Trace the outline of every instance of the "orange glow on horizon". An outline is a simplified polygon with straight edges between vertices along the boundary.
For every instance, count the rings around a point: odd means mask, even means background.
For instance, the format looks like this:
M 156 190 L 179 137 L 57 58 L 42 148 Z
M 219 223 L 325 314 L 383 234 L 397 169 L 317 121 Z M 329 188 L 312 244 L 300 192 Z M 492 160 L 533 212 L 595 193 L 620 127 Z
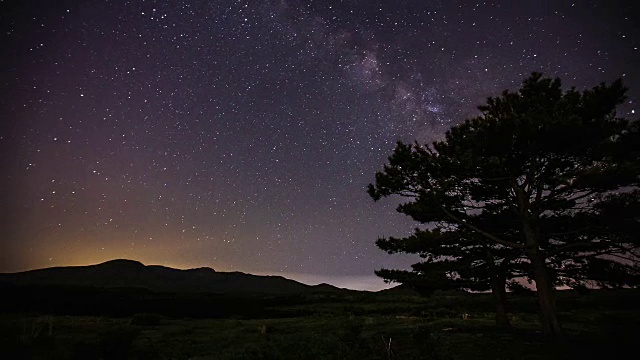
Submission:
M 158 265 L 181 269 L 208 267 L 218 271 L 237 271 L 240 270 L 218 259 L 207 261 L 187 260 L 193 257 L 186 252 L 184 256 L 180 256 L 180 252 L 168 245 L 163 241 L 154 242 L 149 245 L 136 246 L 129 243 L 112 241 L 109 245 L 99 246 L 101 240 L 93 237 L 84 237 L 80 239 L 68 241 L 62 246 L 51 242 L 38 248 L 33 248 L 28 251 L 23 251 L 14 255 L 22 259 L 26 266 L 19 268 L 10 268 L 2 271 L 11 272 L 17 272 L 44 268 L 64 266 L 80 266 L 93 265 L 116 259 L 125 259 L 138 261 L 146 265 Z

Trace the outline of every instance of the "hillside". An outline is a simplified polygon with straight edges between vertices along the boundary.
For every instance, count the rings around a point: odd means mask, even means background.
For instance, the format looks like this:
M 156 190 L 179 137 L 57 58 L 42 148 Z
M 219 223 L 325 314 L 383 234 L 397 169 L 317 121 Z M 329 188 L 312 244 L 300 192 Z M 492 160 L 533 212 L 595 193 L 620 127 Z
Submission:
M 142 288 L 157 292 L 204 293 L 251 293 L 280 294 L 318 292 L 331 292 L 348 291 L 325 284 L 321 286 L 311 286 L 279 276 L 261 276 L 237 272 L 218 272 L 210 268 L 202 268 L 183 270 L 155 265 L 146 266 L 138 261 L 119 259 L 95 265 L 46 268 L 16 273 L 6 273 L 0 274 L 0 283 L 15 285 L 46 286 L 85 286 L 115 288 Z

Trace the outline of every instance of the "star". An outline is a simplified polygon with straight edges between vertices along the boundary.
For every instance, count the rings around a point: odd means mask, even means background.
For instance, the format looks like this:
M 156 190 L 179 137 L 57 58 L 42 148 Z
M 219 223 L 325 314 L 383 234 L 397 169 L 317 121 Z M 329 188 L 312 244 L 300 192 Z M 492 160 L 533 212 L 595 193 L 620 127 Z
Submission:
M 629 100 L 617 114 L 633 118 L 640 89 L 638 35 L 631 14 L 640 13 L 636 2 L 590 3 L 557 2 L 544 9 L 531 0 L 511 3 L 361 1 L 357 2 L 280 0 L 255 2 L 187 0 L 162 5 L 136 0 L 128 2 L 70 2 L 62 6 L 49 1 L 36 7 L 21 3 L 3 9 L 2 42 L 4 46 L 0 139 L 5 211 L 0 229 L 4 235 L 0 271 L 16 271 L 55 265 L 83 265 L 123 257 L 156 264 L 283 275 L 305 281 L 320 281 L 339 285 L 347 279 L 363 279 L 360 286 L 348 280 L 349 286 L 372 289 L 386 286 L 372 274 L 376 268 L 406 268 L 415 258 L 388 255 L 374 246 L 378 236 L 406 236 L 417 225 L 396 212 L 396 202 L 373 202 L 365 191 L 398 140 L 428 142 L 442 138 L 448 128 L 478 113 L 476 106 L 505 89 L 515 89 L 533 70 L 560 77 L 566 85 L 582 89 L 622 77 L 629 88 Z

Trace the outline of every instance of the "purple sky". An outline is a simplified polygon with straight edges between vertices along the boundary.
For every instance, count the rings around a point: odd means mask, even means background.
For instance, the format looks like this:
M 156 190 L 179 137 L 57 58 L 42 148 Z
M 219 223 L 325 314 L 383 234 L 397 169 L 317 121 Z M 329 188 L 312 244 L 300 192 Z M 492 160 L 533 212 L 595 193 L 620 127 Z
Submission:
M 555 1 L 552 5 L 537 1 L 268 1 L 72 1 L 40 2 L 11 0 L 0 3 L 0 23 L 3 48 L 0 112 L 1 179 L 0 272 L 55 266 L 91 264 L 119 257 L 183 268 L 206 266 L 219 270 L 282 275 L 308 282 L 327 282 L 345 287 L 375 289 L 383 285 L 372 273 L 380 267 L 406 267 L 417 258 L 387 255 L 373 244 L 379 236 L 408 235 L 416 224 L 395 211 L 398 198 L 374 203 L 364 191 L 391 152 L 397 140 L 426 142 L 439 138 L 448 127 L 476 114 L 476 106 L 505 89 L 516 89 L 533 70 L 560 77 L 565 85 L 582 89 L 621 77 L 630 89 L 628 102 L 619 110 L 622 117 L 637 118 L 640 83 L 640 33 L 637 23 L 640 7 L 635 1 Z

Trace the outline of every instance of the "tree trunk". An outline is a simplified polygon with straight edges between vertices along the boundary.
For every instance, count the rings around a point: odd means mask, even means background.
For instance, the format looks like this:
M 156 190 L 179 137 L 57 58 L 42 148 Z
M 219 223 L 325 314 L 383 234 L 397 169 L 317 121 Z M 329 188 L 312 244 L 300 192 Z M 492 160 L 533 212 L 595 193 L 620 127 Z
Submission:
M 555 305 L 554 292 L 553 284 L 544 258 L 537 248 L 528 252 L 528 256 L 532 264 L 534 272 L 534 278 L 536 285 L 537 297 L 544 334 L 548 336 L 561 337 L 563 333 L 561 326 L 557 318 L 557 313 Z
M 546 336 L 555 337 L 563 337 L 563 332 L 561 326 L 557 318 L 554 295 L 554 286 L 548 269 L 546 265 L 546 260 L 539 248 L 540 242 L 540 229 L 537 225 L 537 218 L 530 218 L 528 212 L 529 208 L 528 197 L 524 196 L 522 189 L 518 188 L 518 201 L 520 209 L 524 235 L 527 247 L 526 253 L 533 267 L 533 273 L 536 286 L 536 290 L 543 332 Z
M 494 278 L 492 288 L 493 286 L 493 293 L 496 303 L 496 327 L 503 329 L 510 329 L 511 325 L 507 315 L 506 308 L 506 298 L 505 281 L 498 277 Z

